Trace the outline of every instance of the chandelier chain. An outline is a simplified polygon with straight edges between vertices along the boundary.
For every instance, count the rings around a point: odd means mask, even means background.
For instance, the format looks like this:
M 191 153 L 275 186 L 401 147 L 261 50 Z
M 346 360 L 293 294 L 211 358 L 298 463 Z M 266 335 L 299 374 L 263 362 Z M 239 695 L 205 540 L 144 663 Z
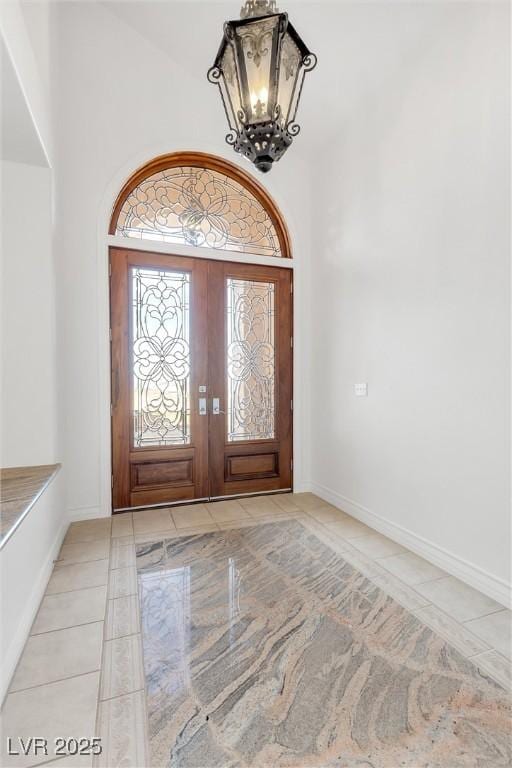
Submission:
M 245 5 L 241 7 L 240 15 L 241 19 L 270 15 L 279 13 L 276 2 L 276 0 L 246 0 Z

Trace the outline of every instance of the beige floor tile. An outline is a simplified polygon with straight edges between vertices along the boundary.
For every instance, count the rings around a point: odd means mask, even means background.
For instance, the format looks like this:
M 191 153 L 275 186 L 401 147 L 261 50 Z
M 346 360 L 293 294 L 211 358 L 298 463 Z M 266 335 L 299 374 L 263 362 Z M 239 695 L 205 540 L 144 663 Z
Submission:
M 150 538 L 141 536 L 136 538 L 136 543 L 146 543 L 149 541 L 156 541 L 164 539 L 170 539 L 182 537 L 184 536 L 199 535 L 212 532 L 219 530 L 219 524 L 211 522 L 210 523 L 190 528 L 185 528 L 183 529 L 179 528 L 167 534 L 158 536 L 156 534 Z
M 113 570 L 110 571 L 109 578 L 109 598 L 112 599 L 129 595 L 137 594 L 137 575 L 135 567 L 127 567 Z
M 230 522 L 226 521 L 218 523 L 218 529 L 222 531 L 223 530 L 231 530 L 235 529 L 240 528 L 250 527 L 258 525 L 262 522 L 266 522 L 255 518 L 247 517 L 246 519 L 242 519 L 235 521 Z
M 375 582 L 379 578 L 385 577 L 390 575 L 382 566 L 359 551 L 350 546 L 350 549 L 343 551 L 342 556 L 347 562 L 369 579 Z
M 68 529 L 65 539 L 65 543 L 88 542 L 99 540 L 110 537 L 111 525 L 111 517 L 80 521 L 71 524 Z
M 325 523 L 328 528 L 336 531 L 339 535 L 348 540 L 349 540 L 367 535 L 372 535 L 376 533 L 375 530 L 358 521 L 348 516 L 347 518 L 337 522 L 335 521 L 328 521 Z
M 353 549 L 350 543 L 339 536 L 317 520 L 308 515 L 301 520 L 302 525 L 335 552 L 340 554 Z
M 429 601 L 420 595 L 412 588 L 408 586 L 391 574 L 385 572 L 385 575 L 371 577 L 371 580 L 381 589 L 409 611 L 415 611 L 428 605 Z
M 111 550 L 116 547 L 126 546 L 130 544 L 133 544 L 135 539 L 133 534 L 129 535 L 111 538 Z
M 112 537 L 119 537 L 128 536 L 133 534 L 133 518 L 131 512 L 127 512 L 125 513 L 120 513 L 112 515 Z
M 500 604 L 452 576 L 418 585 L 414 588 L 432 603 L 438 606 L 454 619 L 461 622 L 480 617 L 504 609 Z
M 378 533 L 374 533 L 368 536 L 357 537 L 350 540 L 353 546 L 367 556 L 373 559 L 380 559 L 395 554 L 404 553 L 408 551 L 402 546 L 388 538 Z
M 107 583 L 108 577 L 108 559 L 63 566 L 54 569 L 46 590 L 46 595 L 61 593 L 103 585 Z
M 57 561 L 54 567 L 59 567 L 63 565 L 68 565 L 73 563 L 88 562 L 107 558 L 109 554 L 110 542 L 108 539 L 98 540 L 98 541 L 63 544 Z
M 512 618 L 512 611 L 503 608 L 503 610 L 483 617 L 466 622 L 465 626 L 478 637 L 508 659 L 512 658 L 511 648 L 512 640 L 511 636 Z
M 100 699 L 107 699 L 133 692 L 144 688 L 141 636 L 136 634 L 108 641 L 104 645 L 102 671 L 100 690 Z
M 331 505 L 326 504 L 308 512 L 310 516 L 321 522 L 343 522 L 351 519 L 348 515 L 335 507 Z
M 182 535 L 176 528 L 172 530 L 150 531 L 135 535 L 134 539 L 135 551 L 136 552 L 138 546 L 142 544 L 147 544 L 162 541 Z
M 449 643 L 460 651 L 465 657 L 470 657 L 483 652 L 489 650 L 489 646 L 466 629 L 465 625 L 458 623 L 436 606 L 431 605 L 415 611 L 416 616 L 425 624 Z
M 133 529 L 135 535 L 154 531 L 167 530 L 174 530 L 175 526 L 169 508 L 162 509 L 142 510 L 133 513 Z
M 248 510 L 252 508 L 258 508 L 265 505 L 269 502 L 274 506 L 274 494 L 268 494 L 266 495 L 261 495 L 247 496 L 239 498 L 238 502 L 244 509 Z
M 100 703 L 98 716 L 99 732 L 103 747 L 102 754 L 96 758 L 94 764 L 95 768 L 142 768 L 149 765 L 147 754 L 145 699 L 144 691 L 139 691 Z
M 240 503 L 234 500 L 230 500 L 228 501 L 221 501 L 215 502 L 205 505 L 214 521 L 217 522 L 229 522 L 248 518 L 249 516 Z
M 387 570 L 407 584 L 412 586 L 439 578 L 445 577 L 449 574 L 410 551 L 404 553 L 385 557 L 380 560 L 380 564 Z
M 103 621 L 105 617 L 107 586 L 102 586 L 45 596 L 42 601 L 37 615 L 31 630 L 32 635 L 98 621 Z
M 251 517 L 253 524 L 268 524 L 279 523 L 283 522 L 287 520 L 298 519 L 302 517 L 304 513 L 287 513 L 281 510 L 281 513 L 277 515 L 272 512 L 269 514 L 256 514 Z
M 138 598 L 135 594 L 108 601 L 105 635 L 105 640 L 110 640 L 129 635 L 140 633 L 138 603 Z
M 187 505 L 175 507 L 171 510 L 173 519 L 177 529 L 191 528 L 215 523 L 207 508 L 204 504 L 198 504 L 196 505 Z
M 292 499 L 295 504 L 301 509 L 308 512 L 317 508 L 325 503 L 321 498 L 312 493 L 305 492 L 303 493 L 295 493 L 291 494 Z
M 299 505 L 294 501 L 293 494 L 289 493 L 283 494 L 275 494 L 273 497 L 274 503 L 278 506 L 284 511 L 293 513 L 303 511 Z
M 495 650 L 491 650 L 479 655 L 473 657 L 471 660 L 480 670 L 487 674 L 503 686 L 507 691 L 512 691 L 512 667 L 511 662 Z
M 269 496 L 263 497 L 251 497 L 239 500 L 243 507 L 250 516 L 256 518 L 263 516 L 268 517 L 272 516 L 279 517 L 285 514 L 284 510 L 276 504 L 273 498 Z
M 2 717 L 2 757 L 0 764 L 5 768 L 27 768 L 27 766 L 49 761 L 54 754 L 53 747 L 56 737 L 95 735 L 95 729 L 99 680 L 99 672 L 95 672 L 7 695 Z M 16 740 L 20 737 L 26 740 L 35 735 L 49 739 L 49 755 L 34 759 L 33 755 L 27 757 L 21 756 L 17 758 L 6 756 L 6 737 L 10 736 Z
M 103 621 L 60 630 L 29 637 L 11 684 L 11 691 L 16 691 L 95 671 L 100 669 L 103 638 Z
M 121 568 L 134 566 L 136 565 L 135 554 L 135 548 L 133 543 L 129 544 L 130 545 L 116 546 L 112 545 L 110 559 L 110 570 Z

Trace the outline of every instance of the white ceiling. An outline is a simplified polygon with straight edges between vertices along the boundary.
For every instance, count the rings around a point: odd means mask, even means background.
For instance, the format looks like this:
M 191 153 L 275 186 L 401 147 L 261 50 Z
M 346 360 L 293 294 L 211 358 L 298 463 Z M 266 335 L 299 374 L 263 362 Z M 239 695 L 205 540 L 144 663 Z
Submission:
M 414 61 L 435 39 L 435 32 L 444 3 L 340 2 L 303 2 L 299 0 L 289 0 L 280 8 L 289 12 L 290 18 L 310 49 L 318 55 L 318 67 L 307 76 L 297 121 L 302 125 L 301 142 L 312 153 L 324 150 L 340 133 L 346 120 L 364 119 L 366 105 L 398 80 L 397 69 L 414 66 Z M 135 0 L 130 2 L 115 0 L 102 3 L 109 11 L 144 37 L 198 81 L 198 89 L 211 87 L 206 80 L 206 72 L 213 62 L 222 34 L 223 21 L 239 17 L 240 0 L 231 2 L 174 2 L 170 0 Z

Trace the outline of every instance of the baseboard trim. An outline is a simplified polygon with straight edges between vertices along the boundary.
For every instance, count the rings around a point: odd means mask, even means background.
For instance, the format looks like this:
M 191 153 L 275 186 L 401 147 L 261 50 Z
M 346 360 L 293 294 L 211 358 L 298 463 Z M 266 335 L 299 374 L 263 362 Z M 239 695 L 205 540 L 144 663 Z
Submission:
M 32 625 L 38 611 L 54 566 L 54 562 L 58 555 L 68 527 L 68 521 L 64 519 L 61 524 L 46 558 L 34 582 L 34 586 L 28 600 L 22 610 L 22 618 L 17 631 L 6 652 L 2 664 L 2 674 L 0 696 L 0 700 L 2 704 L 6 695 L 17 665 L 29 636 Z
M 110 511 L 104 509 L 98 506 L 91 507 L 75 508 L 68 511 L 67 516 L 67 522 L 69 523 L 85 520 L 107 517 L 111 517 Z
M 512 607 L 512 585 L 475 565 L 405 528 L 388 520 L 366 508 L 360 504 L 318 483 L 313 482 L 309 485 L 311 491 L 326 501 L 342 509 L 355 518 L 400 544 L 474 588 L 480 591 L 506 607 Z

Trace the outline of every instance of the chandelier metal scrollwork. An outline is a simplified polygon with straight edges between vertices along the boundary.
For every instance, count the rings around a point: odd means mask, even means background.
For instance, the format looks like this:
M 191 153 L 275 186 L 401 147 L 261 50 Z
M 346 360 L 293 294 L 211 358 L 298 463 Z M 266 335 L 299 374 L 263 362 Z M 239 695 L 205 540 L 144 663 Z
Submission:
M 300 131 L 296 116 L 305 74 L 316 66 L 317 58 L 306 46 L 288 19 L 288 14 L 278 12 L 275 0 L 247 0 L 241 11 L 241 20 L 227 21 L 224 26 L 224 36 L 213 66 L 208 72 L 208 80 L 219 87 L 230 130 L 226 138 L 228 144 L 255 164 L 260 171 L 268 172 L 274 163 L 280 159 Z

